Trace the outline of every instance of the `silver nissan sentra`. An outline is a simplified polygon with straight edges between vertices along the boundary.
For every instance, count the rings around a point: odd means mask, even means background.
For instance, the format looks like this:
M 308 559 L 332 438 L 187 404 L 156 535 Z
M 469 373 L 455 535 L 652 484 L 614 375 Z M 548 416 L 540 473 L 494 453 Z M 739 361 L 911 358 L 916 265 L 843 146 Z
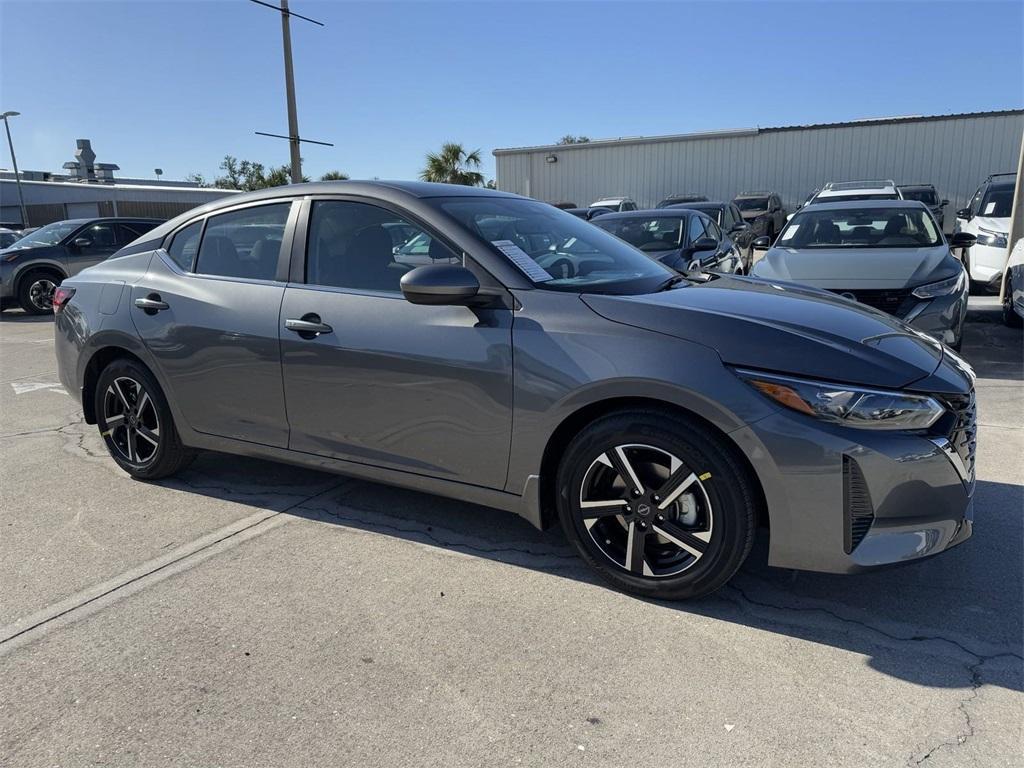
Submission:
M 424 183 L 336 182 L 288 186 L 219 200 L 162 225 L 101 264 L 65 281 L 55 293 L 56 349 L 61 379 L 99 431 L 114 461 L 134 477 L 152 481 L 182 471 L 197 450 L 216 450 L 314 467 L 509 510 L 544 528 L 557 519 L 582 558 L 615 587 L 640 595 L 673 599 L 701 596 L 723 585 L 743 563 L 756 535 L 769 535 L 770 564 L 841 573 L 938 554 L 971 536 L 975 438 L 973 372 L 953 352 L 890 316 L 814 289 L 725 275 L 679 275 L 593 225 L 543 203 L 495 191 Z

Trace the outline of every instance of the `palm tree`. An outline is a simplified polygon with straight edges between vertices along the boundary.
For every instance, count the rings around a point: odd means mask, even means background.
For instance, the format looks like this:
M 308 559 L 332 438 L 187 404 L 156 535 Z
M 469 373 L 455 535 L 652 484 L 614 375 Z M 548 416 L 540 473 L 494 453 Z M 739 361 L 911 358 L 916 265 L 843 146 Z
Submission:
M 477 170 L 481 164 L 480 149 L 467 153 L 461 144 L 451 142 L 443 144 L 439 153 L 428 153 L 426 157 L 426 167 L 420 172 L 420 178 L 425 181 L 465 185 L 470 186 L 481 186 L 484 182 L 484 175 Z
M 327 172 L 320 177 L 320 181 L 348 180 L 350 177 L 341 171 L 333 170 Z

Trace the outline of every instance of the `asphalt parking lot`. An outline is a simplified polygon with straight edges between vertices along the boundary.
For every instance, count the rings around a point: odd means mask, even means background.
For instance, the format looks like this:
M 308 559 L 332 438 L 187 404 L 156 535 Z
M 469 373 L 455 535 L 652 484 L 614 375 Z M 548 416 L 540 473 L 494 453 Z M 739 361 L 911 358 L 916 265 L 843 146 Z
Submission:
M 132 480 L 108 459 L 98 434 L 56 382 L 51 320 L 3 312 L 0 334 L 0 766 L 592 765 L 597 766 L 888 765 L 1019 766 L 1022 740 L 1022 514 L 1024 510 L 1024 382 L 1021 334 L 1000 326 L 994 298 L 974 299 L 963 354 L 978 370 L 980 431 L 974 539 L 936 559 L 852 578 L 768 569 L 761 546 L 731 585 L 701 603 L 658 604 L 618 594 L 595 582 L 555 530 L 544 534 L 505 513 L 324 474 L 228 456 L 203 454 L 181 478 L 149 486 Z

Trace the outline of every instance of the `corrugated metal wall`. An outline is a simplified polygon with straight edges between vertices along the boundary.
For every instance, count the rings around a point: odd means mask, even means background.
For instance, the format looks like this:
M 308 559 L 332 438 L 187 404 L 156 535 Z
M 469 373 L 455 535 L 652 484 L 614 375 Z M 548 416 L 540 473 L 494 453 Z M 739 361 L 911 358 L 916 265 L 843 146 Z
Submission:
M 675 192 L 698 192 L 712 199 L 730 199 L 745 190 L 771 190 L 779 193 L 790 210 L 816 188 L 829 181 L 888 178 L 900 183 L 932 183 L 951 203 L 946 212 L 948 223 L 955 209 L 964 206 L 987 174 L 1014 171 L 1024 131 L 1024 110 L 997 113 L 931 118 L 910 118 L 815 127 L 777 128 L 675 137 L 613 141 L 579 145 L 496 150 L 497 188 L 552 202 L 566 201 L 585 206 L 604 195 L 623 194 L 633 197 L 641 207 L 648 207 Z M 547 162 L 547 155 L 555 155 L 558 162 Z

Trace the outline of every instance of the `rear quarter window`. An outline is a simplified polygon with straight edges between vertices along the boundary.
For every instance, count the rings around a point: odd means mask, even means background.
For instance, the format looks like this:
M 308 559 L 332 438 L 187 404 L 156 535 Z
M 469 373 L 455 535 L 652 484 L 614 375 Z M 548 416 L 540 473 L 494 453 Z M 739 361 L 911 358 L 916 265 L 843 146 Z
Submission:
M 198 221 L 186 227 L 175 234 L 167 251 L 172 260 L 184 271 L 192 271 L 195 258 L 199 245 L 199 240 L 202 229 L 202 221 Z

